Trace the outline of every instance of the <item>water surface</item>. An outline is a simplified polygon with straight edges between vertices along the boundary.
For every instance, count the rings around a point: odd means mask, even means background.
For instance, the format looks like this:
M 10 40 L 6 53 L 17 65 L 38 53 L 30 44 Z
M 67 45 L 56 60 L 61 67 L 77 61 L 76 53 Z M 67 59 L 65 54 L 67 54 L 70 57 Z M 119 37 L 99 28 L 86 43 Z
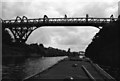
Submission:
M 37 59 L 33 59 L 35 60 L 28 59 L 23 66 L 24 67 L 23 71 L 25 74 L 24 78 L 28 78 L 40 72 L 41 72 L 46 69 L 52 66 L 58 62 L 59 61 L 65 58 L 67 58 L 67 56 L 63 56 L 61 57 L 44 57 Z

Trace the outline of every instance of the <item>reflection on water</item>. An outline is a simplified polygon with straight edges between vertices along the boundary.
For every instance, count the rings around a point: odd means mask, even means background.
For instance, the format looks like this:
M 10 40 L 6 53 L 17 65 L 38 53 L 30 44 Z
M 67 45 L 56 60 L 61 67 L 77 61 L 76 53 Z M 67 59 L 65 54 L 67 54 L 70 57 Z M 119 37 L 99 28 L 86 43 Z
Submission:
M 24 67 L 23 71 L 25 72 L 25 77 L 23 78 L 29 78 L 31 76 L 43 71 L 44 70 L 51 66 L 55 64 L 59 61 L 67 57 L 67 56 L 62 57 L 64 56 L 60 57 L 43 57 L 39 59 L 30 60 L 30 59 L 26 61 L 26 62 L 23 67 Z
M 84 58 L 86 56 L 79 56 L 79 58 Z

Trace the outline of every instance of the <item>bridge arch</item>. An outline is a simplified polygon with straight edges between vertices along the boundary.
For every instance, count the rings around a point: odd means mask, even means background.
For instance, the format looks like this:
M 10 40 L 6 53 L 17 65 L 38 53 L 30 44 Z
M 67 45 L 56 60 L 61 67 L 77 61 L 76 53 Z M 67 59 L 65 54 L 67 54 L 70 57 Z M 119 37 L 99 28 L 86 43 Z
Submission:
M 36 29 L 40 27 L 47 26 L 93 26 L 100 29 L 102 26 L 106 24 L 111 22 L 111 18 L 98 18 L 88 17 L 88 16 L 84 18 L 85 17 L 81 18 L 49 18 L 45 15 L 43 18 L 31 19 L 29 19 L 25 16 L 21 17 L 17 16 L 15 20 L 2 20 L 2 25 L 3 29 L 6 28 L 10 29 L 10 30 L 12 33 L 14 37 L 17 42 L 21 42 L 25 43 L 32 32 Z M 114 18 L 114 20 L 117 20 L 117 18 Z

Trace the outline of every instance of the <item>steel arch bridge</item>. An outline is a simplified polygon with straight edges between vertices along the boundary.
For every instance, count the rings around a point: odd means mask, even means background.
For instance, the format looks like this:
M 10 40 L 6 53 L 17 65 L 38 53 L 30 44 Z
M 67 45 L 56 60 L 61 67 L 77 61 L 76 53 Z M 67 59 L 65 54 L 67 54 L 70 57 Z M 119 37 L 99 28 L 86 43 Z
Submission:
M 12 33 L 14 37 L 15 41 L 25 43 L 27 40 L 30 34 L 36 29 L 43 26 L 93 26 L 98 28 L 103 26 L 104 25 L 112 22 L 117 21 L 118 18 L 100 18 L 88 17 L 88 15 L 85 16 L 87 17 L 73 18 L 66 18 L 68 17 L 62 18 L 48 18 L 45 14 L 43 18 L 28 19 L 26 16 L 21 17 L 17 16 L 16 19 L 6 20 L 2 20 L 1 18 L 0 23 L 2 23 L 2 29 L 5 30 L 3 29 L 8 28 Z

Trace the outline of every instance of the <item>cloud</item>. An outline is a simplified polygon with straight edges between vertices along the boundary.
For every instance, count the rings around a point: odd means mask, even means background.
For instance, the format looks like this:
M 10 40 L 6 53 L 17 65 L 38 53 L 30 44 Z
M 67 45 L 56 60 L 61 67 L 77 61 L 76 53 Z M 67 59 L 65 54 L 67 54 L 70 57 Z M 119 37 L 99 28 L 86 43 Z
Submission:
M 2 18 L 4 19 L 8 19 L 15 18 L 17 16 L 22 16 L 27 15 L 27 13 L 29 6 L 28 7 L 29 1 L 28 3 L 20 2 L 2 2 Z
M 89 14 L 89 16 L 96 17 L 110 17 L 111 13 L 112 14 L 116 15 L 114 16 L 117 17 L 117 10 L 118 6 L 117 8 L 117 2 L 107 3 L 109 2 L 96 2 L 84 3 L 86 2 L 82 3 L 85 4 L 82 8 L 78 8 L 73 15 L 74 16 L 79 16 L 80 15 L 85 16 L 85 14 Z
M 50 44 L 51 43 L 51 39 L 50 35 L 51 37 L 50 33 L 51 33 L 48 28 L 48 31 L 47 28 L 39 28 L 35 30 L 34 30 L 30 36 L 29 37 L 27 41 L 29 44 L 32 43 L 37 43 Z
M 91 16 L 102 17 L 100 16 L 105 17 L 108 15 L 111 15 L 111 13 L 116 14 L 117 8 L 117 6 L 116 7 L 115 5 L 117 5 L 117 1 L 118 0 L 111 0 L 107 1 L 103 0 L 88 0 L 90 1 L 86 0 L 48 0 L 50 1 L 46 0 L 36 0 L 32 1 L 26 0 L 6 0 L 2 2 L 2 6 L 3 6 L 2 8 L 3 18 L 15 18 L 17 16 L 22 16 L 24 15 L 30 18 L 33 17 L 31 18 L 38 17 L 43 17 L 44 14 L 46 14 L 50 17 L 64 17 L 64 14 L 67 14 L 69 18 L 70 17 L 76 17 L 85 16 L 86 13 L 87 15 L 87 13 L 91 15 Z M 113 9 L 114 6 L 115 6 L 115 9 L 114 7 Z M 110 8 L 112 9 L 109 9 Z
M 42 43 L 46 46 L 48 47 L 50 46 L 62 49 L 66 49 L 66 51 L 69 47 L 70 48 L 74 51 L 75 50 L 77 51 L 84 50 L 89 43 L 91 42 L 92 38 L 95 34 L 95 33 L 99 31 L 99 29 L 90 27 L 75 27 L 77 28 L 73 27 L 75 28 L 71 27 L 62 27 L 58 26 L 60 27 L 43 27 L 36 30 L 32 33 L 27 42 L 28 43 L 36 42 L 41 43 Z M 75 30 L 72 30 L 73 29 Z

